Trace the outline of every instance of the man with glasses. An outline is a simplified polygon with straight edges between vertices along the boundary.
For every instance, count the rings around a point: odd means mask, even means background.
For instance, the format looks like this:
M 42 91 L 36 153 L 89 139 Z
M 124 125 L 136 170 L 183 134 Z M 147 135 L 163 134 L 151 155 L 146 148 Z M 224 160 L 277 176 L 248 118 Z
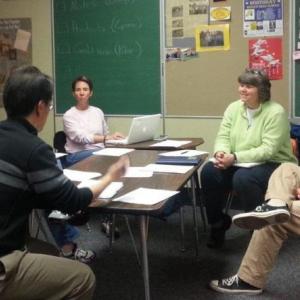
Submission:
M 28 252 L 26 245 L 26 239 L 28 232 L 28 218 L 33 208 L 46 209 L 56 209 L 72 214 L 89 206 L 96 207 L 100 203 L 95 199 L 109 183 L 121 177 L 124 173 L 128 161 L 125 157 L 110 167 L 99 183 L 90 188 L 78 189 L 63 173 L 56 165 L 56 160 L 52 148 L 37 137 L 37 133 L 42 130 L 47 120 L 49 112 L 53 107 L 51 102 L 52 94 L 52 83 L 48 76 L 39 71 L 36 67 L 26 66 L 17 69 L 12 73 L 5 84 L 3 95 L 3 101 L 7 116 L 7 120 L 0 122 L 0 265 L 0 299 L 78 299 L 85 300 L 92 299 L 95 282 L 95 276 L 88 266 L 73 260 Z

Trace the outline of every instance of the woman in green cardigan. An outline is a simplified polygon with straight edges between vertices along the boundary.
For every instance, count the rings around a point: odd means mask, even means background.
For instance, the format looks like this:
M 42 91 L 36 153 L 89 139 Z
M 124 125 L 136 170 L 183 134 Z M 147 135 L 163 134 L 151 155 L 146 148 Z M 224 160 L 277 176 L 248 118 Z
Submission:
M 201 184 L 205 198 L 207 215 L 211 230 L 207 246 L 213 248 L 218 248 L 223 245 L 226 231 L 231 226 L 231 218 L 222 211 L 226 203 L 228 191 L 234 191 L 242 208 L 248 212 L 263 202 L 269 178 L 274 170 L 283 162 L 298 162 L 292 152 L 290 141 L 290 129 L 287 115 L 283 107 L 270 99 L 271 82 L 264 71 L 252 69 L 247 69 L 238 78 L 240 99 L 232 103 L 227 107 L 216 138 L 214 149 L 214 159 L 203 167 L 201 174 Z M 250 168 L 239 167 L 238 163 L 258 163 Z

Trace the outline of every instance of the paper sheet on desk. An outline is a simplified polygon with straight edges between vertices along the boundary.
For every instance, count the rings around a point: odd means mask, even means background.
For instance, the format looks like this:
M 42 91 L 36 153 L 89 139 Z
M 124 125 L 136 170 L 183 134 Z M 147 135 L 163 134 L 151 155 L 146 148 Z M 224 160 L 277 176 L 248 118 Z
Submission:
M 98 172 L 92 172 L 78 171 L 74 170 L 64 169 L 63 171 L 64 175 L 70 179 L 72 181 L 81 181 L 97 177 L 101 176 L 102 174 Z
M 160 142 L 150 145 L 150 147 L 172 147 L 176 148 L 189 143 L 192 141 L 187 141 L 171 140 L 168 140 Z
M 107 199 L 111 198 L 116 195 L 117 192 L 124 186 L 123 182 L 111 182 L 102 192 L 98 197 L 99 198 Z M 99 181 L 97 180 L 88 180 L 81 182 L 78 186 L 78 188 L 87 187 L 91 187 L 94 185 L 99 184 Z
M 248 162 L 246 163 L 236 163 L 232 166 L 238 167 L 249 168 L 263 164 L 263 162 Z M 216 162 L 216 159 L 213 157 L 209 159 L 210 161 L 215 162 Z
M 93 152 L 94 155 L 114 156 L 121 156 L 131 152 L 135 150 L 134 149 L 122 148 L 106 148 L 98 151 Z
M 124 176 L 122 177 L 129 177 L 127 178 L 138 177 L 152 177 L 153 175 L 153 171 L 149 170 L 144 167 L 128 167 Z
M 57 160 L 59 158 L 67 155 L 67 153 L 61 153 L 57 152 L 56 151 L 55 156 Z
M 176 173 L 183 174 L 187 172 L 191 169 L 193 168 L 193 166 L 177 165 L 158 164 L 150 164 L 144 167 L 146 168 L 146 169 L 154 172 L 169 173 Z
M 174 157 L 178 156 L 179 157 L 189 157 L 200 156 L 209 154 L 209 153 L 205 151 L 191 150 L 180 150 L 176 151 L 172 151 L 158 154 L 161 156 L 165 156 L 167 157 L 169 156 Z
M 113 200 L 114 201 L 136 204 L 149 205 L 153 205 L 162 201 L 180 192 L 176 191 L 173 191 L 157 189 L 143 188 L 139 188 L 135 190 Z

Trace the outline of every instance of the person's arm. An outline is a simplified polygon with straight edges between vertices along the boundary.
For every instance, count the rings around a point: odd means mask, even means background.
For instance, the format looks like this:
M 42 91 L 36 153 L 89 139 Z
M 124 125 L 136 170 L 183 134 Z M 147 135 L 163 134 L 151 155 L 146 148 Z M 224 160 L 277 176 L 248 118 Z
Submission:
M 230 134 L 233 124 L 234 113 L 235 115 L 236 113 L 236 105 L 234 101 L 226 110 L 225 109 L 224 115 L 219 128 L 215 142 L 214 147 L 214 156 L 216 156 L 216 153 L 221 152 L 219 153 L 229 154 L 230 152 L 231 147 L 230 142 L 231 144 L 230 138 Z
M 289 143 L 287 146 L 290 147 L 289 138 L 289 126 L 288 119 L 285 112 L 283 110 L 276 113 L 270 114 L 266 120 L 264 120 L 264 123 L 260 133 L 261 135 L 261 143 L 259 146 L 248 149 L 249 150 L 237 151 L 235 152 L 238 162 L 262 162 L 269 161 L 279 150 L 284 144 Z
M 76 117 L 77 116 L 73 116 L 70 114 L 65 114 L 63 117 L 63 121 L 64 131 L 68 138 L 72 141 L 79 144 L 90 144 L 94 143 L 94 134 L 91 133 L 81 126 Z
M 96 207 L 101 205 L 101 202 L 96 200 L 97 198 L 106 187 L 112 182 L 116 180 L 117 180 L 124 175 L 129 165 L 129 160 L 127 156 L 123 156 L 114 164 L 110 167 L 105 175 L 99 180 L 99 184 L 91 186 L 90 188 L 93 194 L 93 199 L 90 205 L 90 207 Z

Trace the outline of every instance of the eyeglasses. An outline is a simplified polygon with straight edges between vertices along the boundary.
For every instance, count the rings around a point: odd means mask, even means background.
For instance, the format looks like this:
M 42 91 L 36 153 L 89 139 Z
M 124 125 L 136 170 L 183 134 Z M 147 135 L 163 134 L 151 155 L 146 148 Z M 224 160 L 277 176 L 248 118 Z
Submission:
M 53 110 L 54 106 L 52 102 L 50 105 L 49 103 L 48 109 L 49 107 L 49 111 Z

